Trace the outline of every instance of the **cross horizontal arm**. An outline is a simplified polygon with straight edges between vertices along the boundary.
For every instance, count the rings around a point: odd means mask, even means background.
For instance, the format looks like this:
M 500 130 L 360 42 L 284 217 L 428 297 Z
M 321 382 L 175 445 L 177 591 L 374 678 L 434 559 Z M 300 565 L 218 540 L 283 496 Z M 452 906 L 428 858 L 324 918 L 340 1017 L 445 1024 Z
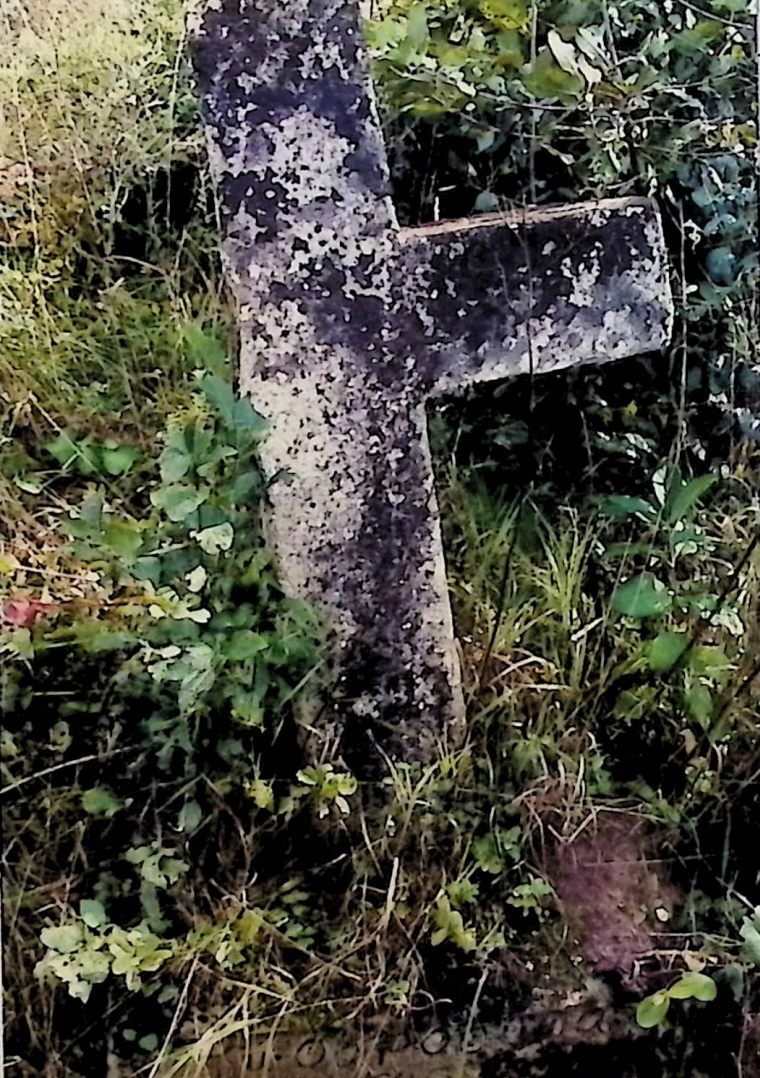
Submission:
M 659 216 L 651 200 L 621 199 L 556 208 L 532 209 L 524 212 L 404 230 L 399 234 L 401 266 L 397 276 L 403 291 L 402 302 L 428 346 L 430 356 L 425 366 L 429 394 L 456 392 L 471 383 L 508 377 L 531 370 L 537 373 L 568 366 L 619 359 L 661 348 L 670 336 L 672 303 Z

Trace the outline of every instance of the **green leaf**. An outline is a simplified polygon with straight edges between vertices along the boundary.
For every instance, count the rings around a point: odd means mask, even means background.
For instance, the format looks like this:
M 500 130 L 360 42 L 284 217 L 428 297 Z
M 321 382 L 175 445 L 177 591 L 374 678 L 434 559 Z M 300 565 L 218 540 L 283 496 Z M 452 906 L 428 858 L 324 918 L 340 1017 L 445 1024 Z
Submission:
M 151 493 L 151 502 L 159 509 L 165 512 L 171 522 L 182 522 L 193 513 L 207 500 L 209 492 L 187 485 L 175 484 L 167 487 L 157 489 Z
M 80 923 L 73 922 L 68 924 L 43 929 L 40 934 L 40 938 L 43 945 L 61 954 L 71 954 L 79 948 L 84 940 L 84 931 Z
M 201 808 L 197 801 L 192 800 L 185 803 L 179 814 L 178 823 L 180 830 L 187 833 L 191 833 L 197 830 L 200 826 L 203 820 L 203 816 Z
M 697 722 L 704 729 L 708 728 L 713 712 L 713 697 L 709 687 L 699 682 L 691 686 L 684 695 L 684 702 L 689 716 Z
M 717 987 L 714 981 L 707 975 L 697 972 L 690 971 L 683 974 L 680 979 L 667 991 L 671 999 L 694 999 L 705 1002 L 715 1000 L 717 993 Z
M 267 650 L 269 646 L 269 642 L 266 636 L 247 630 L 239 630 L 232 634 L 231 639 L 223 646 L 223 653 L 230 662 L 244 662 Z
M 200 382 L 200 386 L 209 403 L 218 413 L 226 426 L 240 433 L 247 433 L 254 436 L 260 436 L 266 431 L 267 422 L 261 414 L 256 411 L 248 399 L 237 398 L 231 386 L 225 380 L 215 377 L 205 377 Z
M 655 1027 L 664 1020 L 670 1005 L 670 995 L 662 990 L 646 998 L 638 1004 L 636 1012 L 636 1022 L 642 1028 L 647 1029 Z
M 746 917 L 740 929 L 740 935 L 743 941 L 743 952 L 745 956 L 757 966 L 760 967 L 760 908 L 755 911 L 755 918 Z
M 89 815 L 111 817 L 122 808 L 122 801 L 118 798 L 108 789 L 104 787 L 96 787 L 84 791 L 82 795 L 82 807 Z
M 618 586 L 613 593 L 611 600 L 612 609 L 616 612 L 636 619 L 661 616 L 669 611 L 673 604 L 672 597 L 664 585 L 651 574 L 643 573 Z
M 258 808 L 273 812 L 275 807 L 275 799 L 273 787 L 268 783 L 260 779 L 246 780 L 244 787 L 246 796 L 252 799 Z
M 158 1046 L 159 1041 L 157 1033 L 149 1033 L 139 1039 L 138 1046 L 147 1052 L 154 1052 Z
M 423 52 L 429 40 L 427 9 L 425 3 L 417 2 L 412 5 L 408 13 L 406 39 L 410 46 L 418 52 Z
M 720 646 L 708 645 L 702 645 L 694 649 L 689 663 L 690 669 L 695 673 L 713 679 L 717 679 L 731 669 L 731 663 L 724 649 Z
M 181 445 L 171 442 L 162 453 L 159 460 L 160 471 L 162 482 L 168 484 L 174 484 L 185 478 L 191 468 L 192 460 L 184 445 L 184 438 Z
M 556 99 L 569 102 L 580 98 L 585 89 L 584 79 L 565 71 L 556 63 L 549 50 L 544 48 L 539 51 L 536 61 L 528 67 L 521 78 L 528 93 L 537 98 L 550 101 Z
M 106 445 L 101 450 L 101 456 L 103 468 L 108 474 L 113 476 L 126 475 L 134 464 L 138 456 L 138 451 L 134 446 L 126 445 Z
M 162 563 L 160 558 L 153 556 L 145 556 L 138 559 L 131 569 L 131 573 L 137 580 L 148 581 L 158 588 L 161 580 Z
M 234 541 L 234 528 L 229 522 L 206 528 L 198 532 L 194 537 L 204 552 L 210 555 L 215 555 L 230 550 Z
M 504 868 L 504 863 L 497 846 L 495 837 L 490 835 L 474 841 L 473 846 L 473 857 L 476 865 L 481 871 L 493 875 L 499 874 Z
M 189 358 L 193 366 L 203 368 L 218 377 L 224 377 L 227 366 L 227 352 L 219 338 L 210 332 L 203 330 L 198 324 L 190 324 L 184 327 L 182 334 Z
M 521 0 L 480 0 L 479 7 L 483 15 L 497 25 L 506 29 L 521 29 L 527 25 L 529 18 L 528 6 Z
M 683 655 L 689 643 L 689 634 L 681 632 L 662 632 L 649 644 L 648 655 L 649 668 L 653 671 L 664 672 L 672 669 Z
M 62 468 L 66 468 L 74 461 L 77 456 L 77 445 L 71 436 L 64 432 L 60 432 L 55 439 L 50 442 L 45 444 L 44 448 L 57 462 Z
M 650 504 L 642 498 L 620 495 L 611 495 L 600 499 L 598 506 L 598 510 L 602 515 L 621 520 L 627 519 L 632 516 L 638 515 L 650 520 L 657 514 Z
M 130 563 L 134 561 L 142 546 L 142 537 L 140 529 L 136 522 L 105 517 L 102 524 L 102 535 L 103 543 L 121 559 L 125 562 Z
M 100 901 L 89 899 L 84 899 L 80 904 L 80 917 L 89 928 L 97 928 L 106 924 L 108 920 L 104 905 Z
M 717 481 L 717 476 L 707 475 L 692 479 L 675 492 L 671 491 L 667 507 L 667 523 L 672 524 L 682 521 L 697 504 L 704 495 Z

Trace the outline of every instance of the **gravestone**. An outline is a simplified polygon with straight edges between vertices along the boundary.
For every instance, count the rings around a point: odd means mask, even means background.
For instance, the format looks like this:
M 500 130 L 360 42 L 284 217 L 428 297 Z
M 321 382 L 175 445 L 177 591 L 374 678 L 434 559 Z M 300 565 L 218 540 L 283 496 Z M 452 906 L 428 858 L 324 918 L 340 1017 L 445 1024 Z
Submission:
M 194 54 L 212 167 L 226 233 L 226 264 L 240 315 L 240 386 L 272 423 L 264 449 L 264 466 L 271 475 L 287 475 L 272 484 L 270 533 L 286 588 L 326 609 L 332 632 L 332 676 L 313 725 L 327 737 L 337 733 L 345 757 L 354 765 L 376 752 L 394 759 L 423 759 L 451 739 L 463 717 L 463 703 L 426 430 L 426 402 L 483 381 L 619 359 L 661 348 L 670 333 L 672 306 L 660 221 L 654 204 L 642 199 L 613 200 L 399 229 L 390 195 L 386 154 L 377 117 L 356 0 L 210 0 L 194 36 Z

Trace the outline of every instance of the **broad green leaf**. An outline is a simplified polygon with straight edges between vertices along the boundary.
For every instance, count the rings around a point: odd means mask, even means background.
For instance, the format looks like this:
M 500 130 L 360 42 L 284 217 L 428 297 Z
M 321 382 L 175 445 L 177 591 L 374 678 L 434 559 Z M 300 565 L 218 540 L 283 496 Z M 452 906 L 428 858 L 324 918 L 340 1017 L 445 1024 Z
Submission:
M 646 998 L 638 1004 L 636 1012 L 636 1021 L 641 1028 L 647 1029 L 655 1027 L 664 1020 L 670 1005 L 670 998 L 668 992 L 660 991 Z
M 210 376 L 201 379 L 200 387 L 209 403 L 217 412 L 228 426 L 232 426 L 234 421 L 235 394 L 229 382 L 222 378 Z
M 671 595 L 664 585 L 652 575 L 648 573 L 643 573 L 618 586 L 613 593 L 611 600 L 612 609 L 616 612 L 634 618 L 659 617 L 671 610 L 673 602 Z
M 148 581 L 158 587 L 161 580 L 162 563 L 160 558 L 153 556 L 145 556 L 139 558 L 131 569 L 131 573 L 137 580 Z
M 61 954 L 70 954 L 76 951 L 82 944 L 84 940 L 84 931 L 81 924 L 75 922 L 67 924 L 45 928 L 40 932 L 40 938 L 43 945 Z
M 263 416 L 257 412 L 249 400 L 237 397 L 229 383 L 220 378 L 208 377 L 201 380 L 200 386 L 210 404 L 218 413 L 227 427 L 239 433 L 246 433 L 259 437 L 266 431 L 267 423 Z
M 140 528 L 135 522 L 115 518 L 103 517 L 102 532 L 103 543 L 125 562 L 130 563 L 134 561 L 142 546 L 142 536 Z
M 247 630 L 239 630 L 232 634 L 231 638 L 223 645 L 223 654 L 230 662 L 243 662 L 268 649 L 269 641 L 267 636 Z
M 101 457 L 104 470 L 110 475 L 116 476 L 127 474 L 134 464 L 138 456 L 138 451 L 135 446 L 125 445 L 106 445 L 101 450 Z
M 104 905 L 100 901 L 91 899 L 84 899 L 80 904 L 80 915 L 85 924 L 91 928 L 97 928 L 106 924 L 108 920 Z
M 171 522 L 179 522 L 183 521 L 198 509 L 206 501 L 209 492 L 189 485 L 176 484 L 154 490 L 151 495 L 151 501 L 156 507 L 165 512 Z
M 429 39 L 427 8 L 425 3 L 415 2 L 408 11 L 406 39 L 413 49 L 419 52 L 424 51 Z
M 110 630 L 104 627 L 102 622 L 93 620 L 77 623 L 73 628 L 73 632 L 79 647 L 93 654 L 100 654 L 128 649 L 139 642 L 139 637 L 133 633 Z
M 697 504 L 704 495 L 717 481 L 717 476 L 705 475 L 693 479 L 675 491 L 670 491 L 667 508 L 667 520 L 668 524 L 674 524 L 683 520 Z
M 501 28 L 515 30 L 524 28 L 527 24 L 529 19 L 528 8 L 524 0 L 480 0 L 479 7 L 483 15 Z
M 65 432 L 60 432 L 54 440 L 45 444 L 44 448 L 57 462 L 62 468 L 66 468 L 74 461 L 77 456 L 77 445 L 73 438 Z
M 664 672 L 672 669 L 683 655 L 689 643 L 689 634 L 681 632 L 662 632 L 649 644 L 648 655 L 648 661 L 650 669 L 657 672 Z
M 215 555 L 230 550 L 234 541 L 234 529 L 230 523 L 223 523 L 212 527 L 206 528 L 194 535 L 194 537 L 204 552 L 210 555 Z
M 689 666 L 694 673 L 713 679 L 717 679 L 731 669 L 732 664 L 723 648 L 719 646 L 709 645 L 702 645 L 694 649 L 690 659 Z
M 162 453 L 159 462 L 162 482 L 169 484 L 177 483 L 187 475 L 192 465 L 192 460 L 183 444 L 170 443 Z
M 104 787 L 96 787 L 84 791 L 82 795 L 82 807 L 89 815 L 111 817 L 122 808 L 122 801 L 108 789 Z
M 675 983 L 667 992 L 672 999 L 694 999 L 705 1002 L 715 1000 L 717 993 L 717 987 L 714 981 L 708 976 L 699 972 L 689 971 L 681 976 L 680 980 Z
M 563 70 L 556 62 L 548 49 L 540 49 L 536 61 L 527 68 L 522 76 L 522 80 L 527 92 L 536 98 L 550 101 L 556 99 L 569 102 L 577 100 L 583 95 L 585 88 L 584 80 Z
M 232 717 L 241 725 L 252 728 L 262 728 L 264 724 L 264 711 L 260 701 L 253 693 L 245 693 L 241 692 L 234 697 L 232 705 Z

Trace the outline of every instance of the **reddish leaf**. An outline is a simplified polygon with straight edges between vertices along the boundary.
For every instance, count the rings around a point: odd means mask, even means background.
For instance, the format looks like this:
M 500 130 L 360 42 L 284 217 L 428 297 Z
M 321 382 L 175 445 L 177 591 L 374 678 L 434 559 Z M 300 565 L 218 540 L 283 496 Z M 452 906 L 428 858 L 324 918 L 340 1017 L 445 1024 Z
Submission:
M 31 628 L 39 615 L 48 613 L 56 609 L 56 604 L 33 600 L 21 599 L 23 600 L 10 600 L 3 604 L 0 614 L 2 621 L 15 627 L 24 628 Z

